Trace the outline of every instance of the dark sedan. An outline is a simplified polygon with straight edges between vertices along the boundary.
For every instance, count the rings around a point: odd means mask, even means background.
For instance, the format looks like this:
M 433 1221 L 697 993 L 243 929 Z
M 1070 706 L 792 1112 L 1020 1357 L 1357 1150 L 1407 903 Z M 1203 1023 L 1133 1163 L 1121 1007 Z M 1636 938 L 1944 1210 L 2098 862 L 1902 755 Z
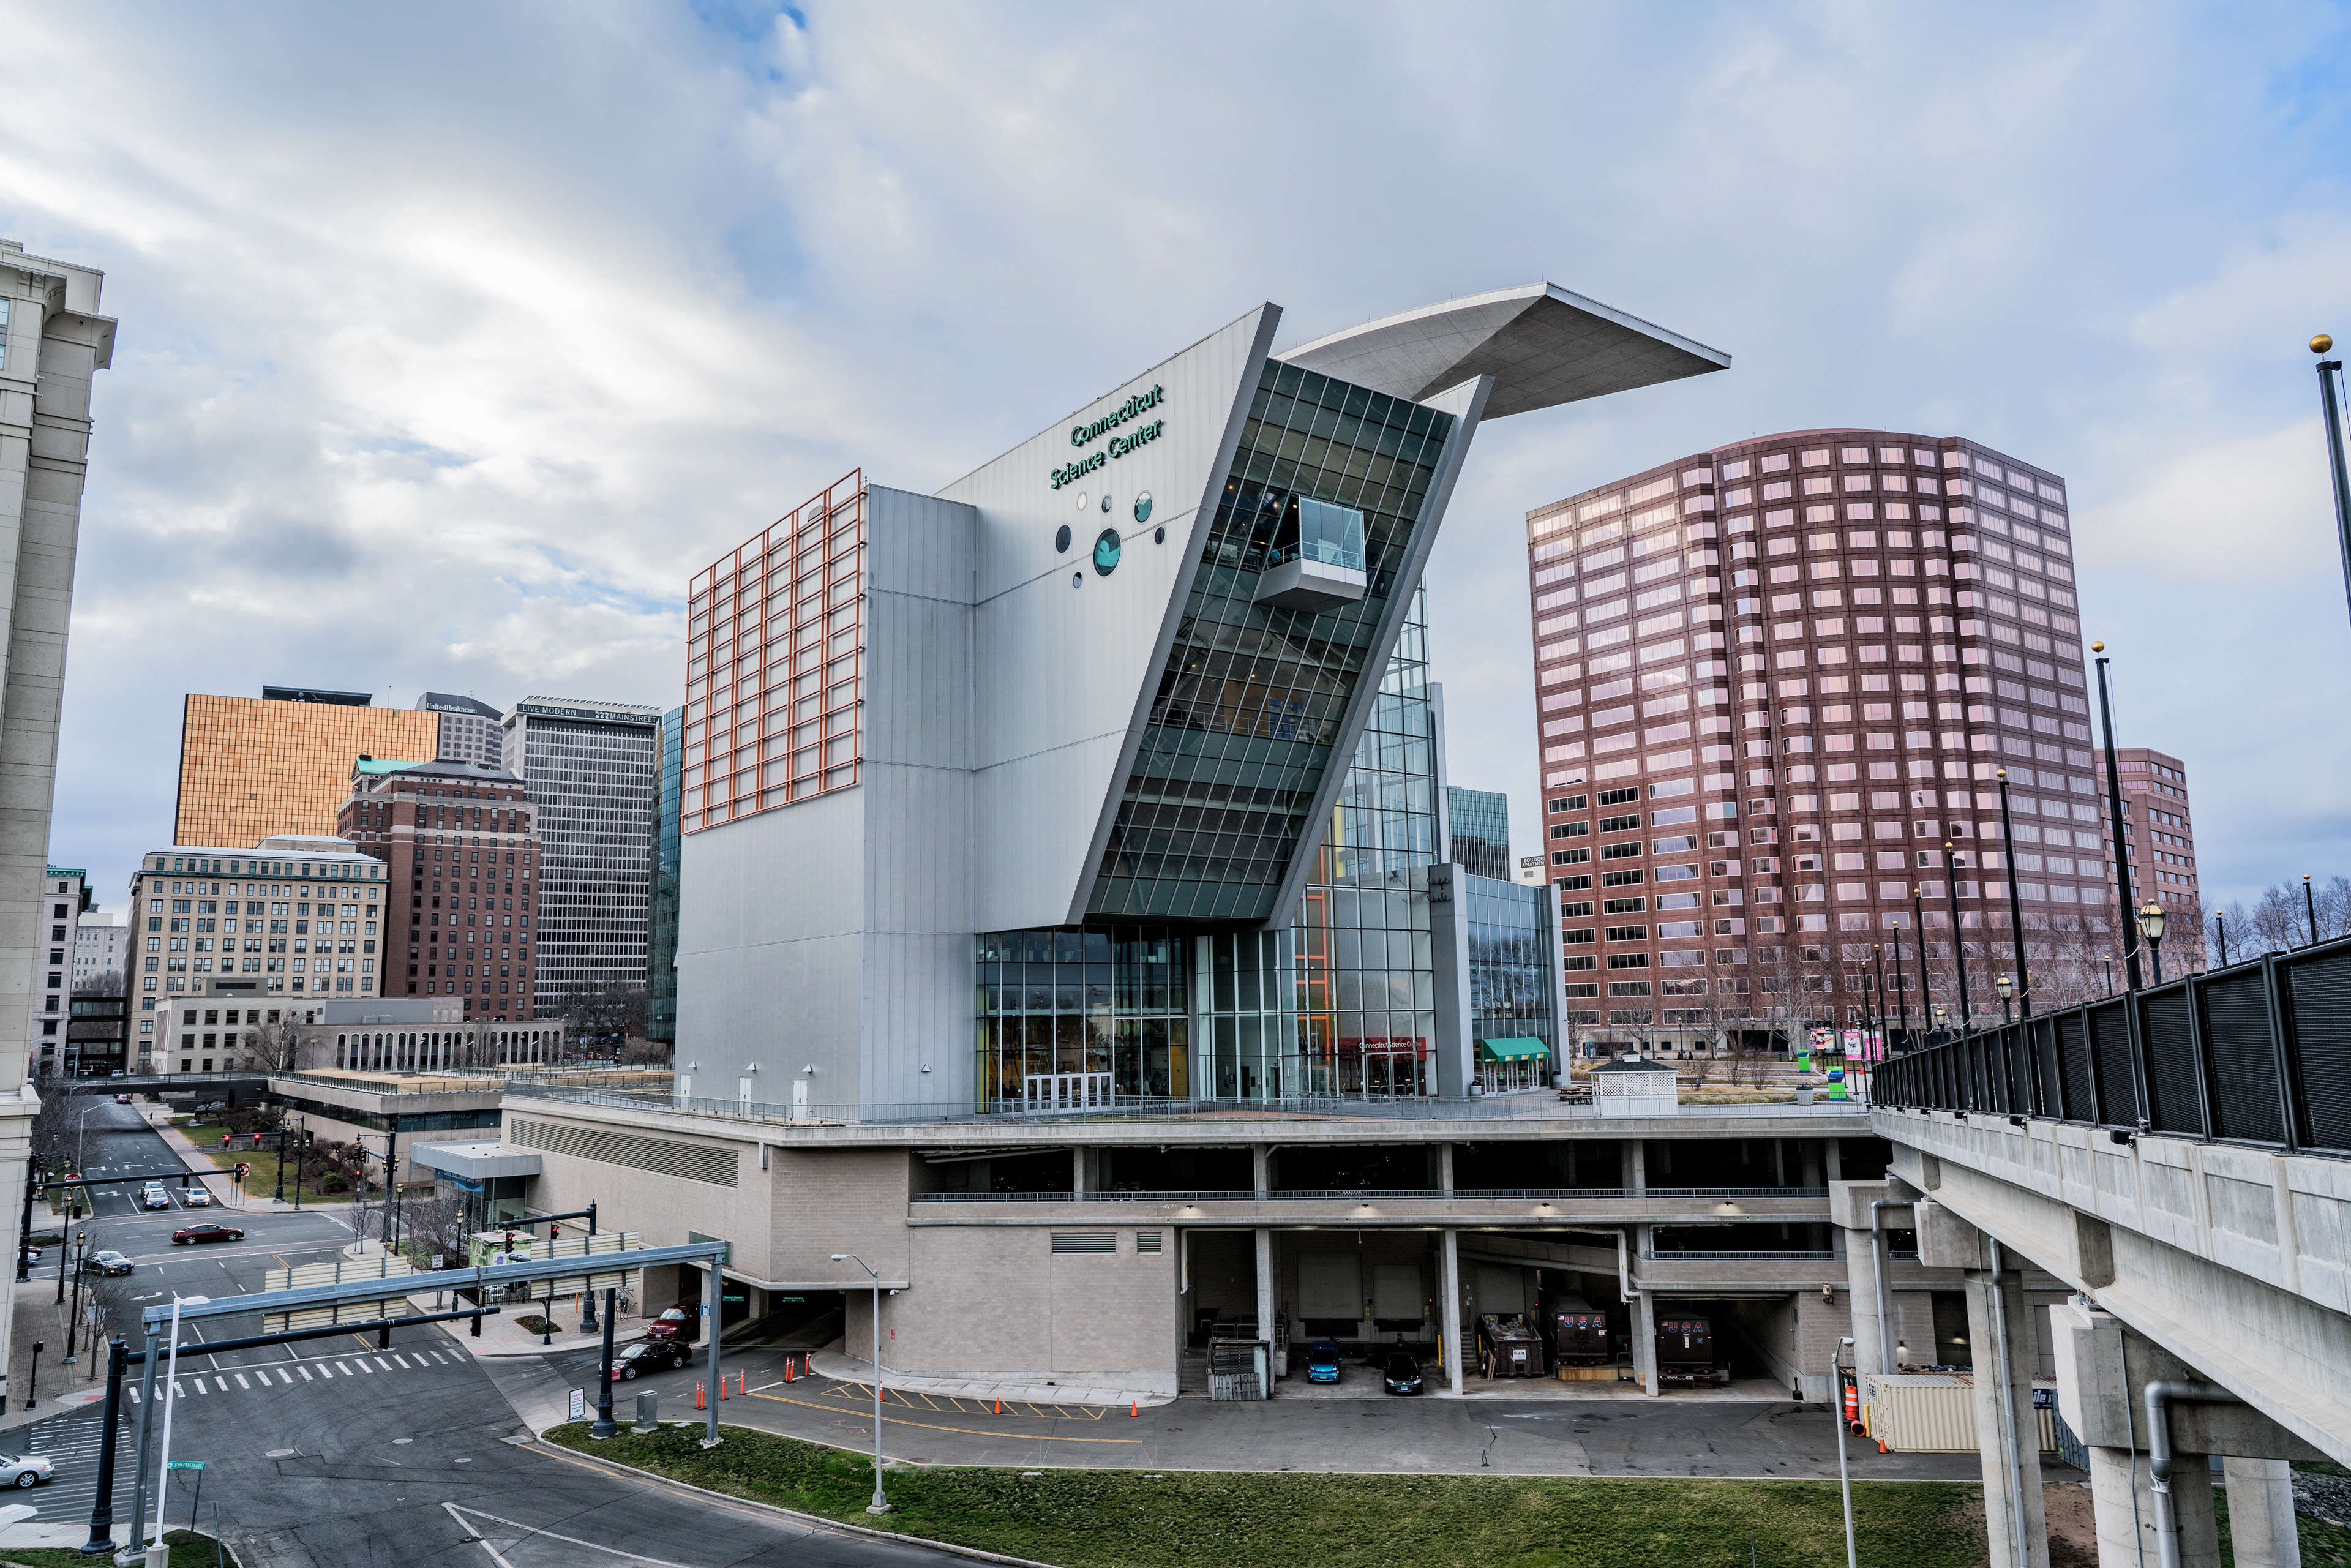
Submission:
M 1411 1396 L 1421 1394 L 1423 1388 L 1420 1365 L 1415 1357 L 1399 1353 L 1391 1355 L 1384 1365 L 1384 1386 L 1390 1395 Z
M 689 1366 L 695 1358 L 692 1349 L 682 1342 L 671 1340 L 647 1342 L 631 1345 L 615 1356 L 611 1367 L 612 1381 L 632 1380 L 642 1375 Z
M 176 1230 L 172 1237 L 174 1243 L 183 1245 L 214 1242 L 232 1242 L 243 1239 L 245 1233 L 242 1229 L 215 1223 L 209 1222 Z
M 106 1276 L 128 1275 L 133 1272 L 133 1265 L 129 1258 L 118 1250 L 107 1249 L 91 1255 L 86 1266 L 89 1270 Z

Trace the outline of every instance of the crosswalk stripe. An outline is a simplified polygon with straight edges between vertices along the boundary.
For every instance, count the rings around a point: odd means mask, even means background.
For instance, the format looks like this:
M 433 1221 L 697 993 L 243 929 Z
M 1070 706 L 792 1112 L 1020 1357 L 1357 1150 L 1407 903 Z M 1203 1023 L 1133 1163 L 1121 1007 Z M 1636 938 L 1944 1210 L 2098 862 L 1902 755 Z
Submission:
M 360 1374 L 371 1374 L 372 1370 L 364 1358 L 354 1358 L 355 1363 Z
M 131 1400 L 135 1403 L 142 1402 L 140 1387 L 131 1385 L 127 1390 Z
M 401 1365 L 404 1369 L 411 1365 L 402 1356 L 395 1353 L 392 1355 L 391 1359 Z
M 308 1367 L 297 1364 L 297 1371 L 303 1381 L 313 1381 L 312 1374 Z
M 249 1389 L 251 1385 L 242 1373 L 232 1374 L 240 1387 Z
M 387 1372 L 392 1369 L 381 1355 L 375 1358 L 377 1367 Z
M 283 1383 L 289 1385 L 293 1384 L 294 1379 L 283 1367 L 276 1369 L 277 1375 Z
M 349 1367 L 342 1361 L 337 1361 L 333 1364 L 337 1372 L 345 1375 L 352 1375 Z
M 218 1386 L 220 1392 L 225 1393 L 229 1391 L 226 1382 L 216 1375 L 214 1380 Z

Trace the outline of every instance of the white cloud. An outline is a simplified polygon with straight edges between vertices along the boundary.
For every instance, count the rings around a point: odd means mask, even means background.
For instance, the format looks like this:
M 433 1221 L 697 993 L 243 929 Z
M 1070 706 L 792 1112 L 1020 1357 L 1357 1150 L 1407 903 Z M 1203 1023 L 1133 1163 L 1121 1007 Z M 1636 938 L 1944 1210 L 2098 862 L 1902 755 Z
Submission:
M 824 4 L 793 17 L 632 5 L 343 12 L 79 6 L 16 16 L 0 70 L 0 234 L 106 268 L 121 347 L 99 392 L 55 848 L 109 885 L 168 826 L 179 694 L 287 679 L 368 688 L 402 704 L 424 688 L 677 700 L 677 598 L 690 570 L 855 465 L 905 488 L 932 488 L 1261 298 L 1283 303 L 1287 342 L 1418 303 L 1546 276 L 1734 352 L 1731 373 L 1498 423 L 1481 434 L 1432 574 L 1437 674 L 1447 683 L 1455 781 L 1510 789 L 1523 847 L 1538 833 L 1520 518 L 1527 508 L 1638 466 L 1760 431 L 1850 423 L 1970 434 L 2069 475 L 2080 514 L 2088 619 L 2134 648 L 2125 719 L 2189 760 L 2215 877 L 2257 884 L 2286 856 L 2344 862 L 2338 739 L 2274 673 L 2341 664 L 2301 338 L 2321 327 L 2350 235 L 2331 87 L 2341 28 L 2323 9 L 1693 7 L 1672 12 L 1209 5 L 1160 12 Z

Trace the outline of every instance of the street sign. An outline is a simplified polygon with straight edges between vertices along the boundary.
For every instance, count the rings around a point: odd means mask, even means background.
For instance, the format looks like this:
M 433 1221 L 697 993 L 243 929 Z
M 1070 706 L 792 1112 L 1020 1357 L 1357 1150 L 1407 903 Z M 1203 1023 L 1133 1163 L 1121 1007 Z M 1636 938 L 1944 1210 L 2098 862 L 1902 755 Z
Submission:
M 185 1469 L 202 1471 L 205 1467 L 205 1461 L 183 1459 L 167 1460 L 166 1468 L 170 1469 Z
M 584 1418 L 586 1407 L 584 1389 L 575 1388 L 569 1391 L 569 1414 L 570 1419 L 576 1420 Z

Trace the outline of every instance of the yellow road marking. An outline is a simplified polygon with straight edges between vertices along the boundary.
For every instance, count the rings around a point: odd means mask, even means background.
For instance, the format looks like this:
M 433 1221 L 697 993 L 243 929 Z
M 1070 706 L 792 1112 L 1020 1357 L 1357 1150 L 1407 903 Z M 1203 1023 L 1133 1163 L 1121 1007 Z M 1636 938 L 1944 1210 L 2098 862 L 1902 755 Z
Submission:
M 1139 1445 L 1143 1439 L 1067 1437 L 1044 1434 L 1007 1433 L 1001 1430 L 965 1428 L 911 1421 L 884 1414 L 884 1422 L 925 1429 L 937 1430 L 972 1436 L 993 1437 L 1015 1436 L 1021 1440 L 1062 1441 L 1096 1444 Z M 821 1405 L 813 1402 L 753 1391 L 748 1396 L 790 1404 L 831 1414 L 841 1414 L 839 1407 Z

